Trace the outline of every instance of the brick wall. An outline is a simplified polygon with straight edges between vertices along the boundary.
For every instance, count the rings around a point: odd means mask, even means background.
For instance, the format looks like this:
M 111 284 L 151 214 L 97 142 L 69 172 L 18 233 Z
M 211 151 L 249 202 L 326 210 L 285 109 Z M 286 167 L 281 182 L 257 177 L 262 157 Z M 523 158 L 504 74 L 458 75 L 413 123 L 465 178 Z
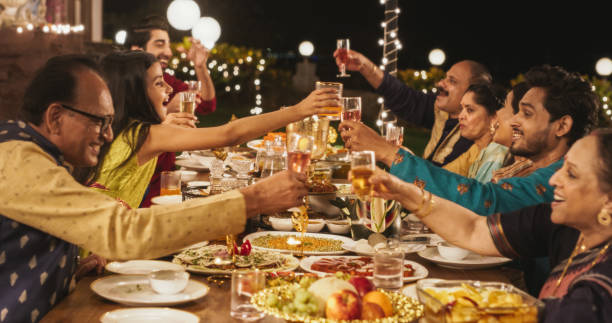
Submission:
M 22 34 L 17 34 L 14 29 L 0 29 L 0 120 L 8 119 L 16 117 L 17 110 L 21 106 L 25 88 L 35 73 L 50 57 L 62 54 L 75 53 L 83 53 L 88 51 L 82 34 L 59 35 L 50 33 L 24 31 Z

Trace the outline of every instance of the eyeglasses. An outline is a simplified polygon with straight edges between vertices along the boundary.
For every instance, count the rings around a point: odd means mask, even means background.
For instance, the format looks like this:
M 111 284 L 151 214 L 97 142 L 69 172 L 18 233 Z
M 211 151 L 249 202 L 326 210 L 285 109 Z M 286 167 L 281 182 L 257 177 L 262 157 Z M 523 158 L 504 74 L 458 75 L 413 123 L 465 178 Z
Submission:
M 110 125 L 111 125 L 113 120 L 113 116 L 99 116 L 85 112 L 64 104 L 60 104 L 62 107 L 73 112 L 83 115 L 95 121 L 100 123 L 101 131 L 102 132 L 106 131 Z

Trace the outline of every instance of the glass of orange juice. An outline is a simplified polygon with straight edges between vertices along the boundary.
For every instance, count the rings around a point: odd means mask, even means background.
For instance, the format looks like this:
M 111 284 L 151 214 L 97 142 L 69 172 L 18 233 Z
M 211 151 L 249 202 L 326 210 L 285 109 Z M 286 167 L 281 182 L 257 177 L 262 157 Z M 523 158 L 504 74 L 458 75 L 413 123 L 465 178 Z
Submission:
M 343 84 L 338 82 L 324 82 L 318 81 L 315 83 L 315 87 L 318 91 L 318 89 L 328 88 L 332 88 L 336 89 L 339 96 L 342 97 Z M 326 107 L 329 111 L 329 113 L 320 114 L 320 116 L 326 116 L 333 120 L 339 120 L 342 110 L 342 106 L 337 106 L 335 107 Z
M 181 173 L 177 171 L 162 171 L 161 176 L 160 195 L 181 195 Z

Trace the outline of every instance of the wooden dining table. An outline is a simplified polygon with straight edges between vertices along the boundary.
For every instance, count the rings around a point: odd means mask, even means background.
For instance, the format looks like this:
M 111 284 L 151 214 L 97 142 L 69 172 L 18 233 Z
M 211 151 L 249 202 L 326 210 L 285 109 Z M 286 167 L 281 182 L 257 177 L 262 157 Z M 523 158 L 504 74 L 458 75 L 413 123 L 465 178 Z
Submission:
M 95 294 L 89 286 L 101 276 L 86 276 L 77 283 L 75 290 L 60 302 L 42 318 L 41 323 L 61 322 L 65 323 L 76 322 L 99 322 L 101 317 L 107 312 L 131 307 L 107 300 Z M 230 316 L 230 294 L 231 282 L 227 279 L 220 284 L 208 280 L 206 275 L 192 274 L 191 279 L 202 282 L 210 287 L 209 293 L 198 300 L 174 306 L 172 308 L 189 312 L 197 315 L 202 323 L 207 322 L 215 323 L 228 322 L 243 322 Z M 473 270 L 443 268 L 434 263 L 420 257 L 416 253 L 406 254 L 406 259 L 417 262 L 427 268 L 429 272 L 428 278 L 433 278 L 459 280 L 468 280 L 491 281 L 506 283 L 511 283 L 513 277 L 517 277 L 521 273 L 516 269 L 503 266 L 493 268 Z M 267 316 L 258 322 L 267 323 L 285 322 L 285 321 L 271 316 Z M 195 180 L 209 180 L 209 172 L 199 172 Z
M 63 322 L 99 322 L 102 315 L 106 312 L 129 307 L 105 299 L 95 294 L 90 287 L 90 283 L 101 277 L 97 276 L 87 276 L 78 282 L 75 290 L 43 317 L 40 323 Z M 220 284 L 208 282 L 206 275 L 192 274 L 190 278 L 205 283 L 210 287 L 209 293 L 201 299 L 172 307 L 173 308 L 189 312 L 198 316 L 201 322 L 241 322 L 240 320 L 234 319 L 230 316 L 230 281 L 228 280 Z M 472 270 L 449 269 L 441 267 L 420 257 L 416 254 L 407 254 L 406 259 L 420 263 L 428 269 L 429 273 L 428 278 L 491 281 L 507 283 L 511 283 L 511 278 L 518 274 L 518 270 L 504 266 L 486 269 Z M 260 322 L 270 323 L 275 322 L 283 322 L 285 321 L 271 316 L 266 316 Z

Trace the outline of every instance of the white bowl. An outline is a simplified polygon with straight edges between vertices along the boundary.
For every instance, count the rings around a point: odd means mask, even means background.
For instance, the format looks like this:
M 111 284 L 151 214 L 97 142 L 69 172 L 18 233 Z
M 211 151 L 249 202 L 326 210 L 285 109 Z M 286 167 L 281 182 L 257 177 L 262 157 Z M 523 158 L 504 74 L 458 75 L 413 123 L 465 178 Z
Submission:
M 463 249 L 455 246 L 447 242 L 442 242 L 437 245 L 438 253 L 444 258 L 450 260 L 456 261 L 461 260 L 468 256 L 470 252 L 469 250 Z
M 181 270 L 157 270 L 151 272 L 148 276 L 151 287 L 156 293 L 163 294 L 176 294 L 184 290 L 188 284 L 189 278 L 189 273 L 185 271 Z
M 347 220 L 341 220 L 337 221 L 327 221 L 327 226 L 330 232 L 337 234 L 345 234 L 349 232 L 350 230 L 350 226 Z
M 273 228 L 278 231 L 292 231 L 293 227 L 292 221 L 291 218 L 270 217 L 269 216 L 269 220 Z
M 160 205 L 167 205 L 178 204 L 182 203 L 182 195 L 164 195 L 160 196 L 152 197 L 151 201 L 153 204 Z
M 181 181 L 186 183 L 195 179 L 198 173 L 195 171 L 185 170 L 181 170 Z
M 307 232 L 315 233 L 321 231 L 325 225 L 325 222 L 322 220 L 309 220 L 309 222 L 307 226 Z

